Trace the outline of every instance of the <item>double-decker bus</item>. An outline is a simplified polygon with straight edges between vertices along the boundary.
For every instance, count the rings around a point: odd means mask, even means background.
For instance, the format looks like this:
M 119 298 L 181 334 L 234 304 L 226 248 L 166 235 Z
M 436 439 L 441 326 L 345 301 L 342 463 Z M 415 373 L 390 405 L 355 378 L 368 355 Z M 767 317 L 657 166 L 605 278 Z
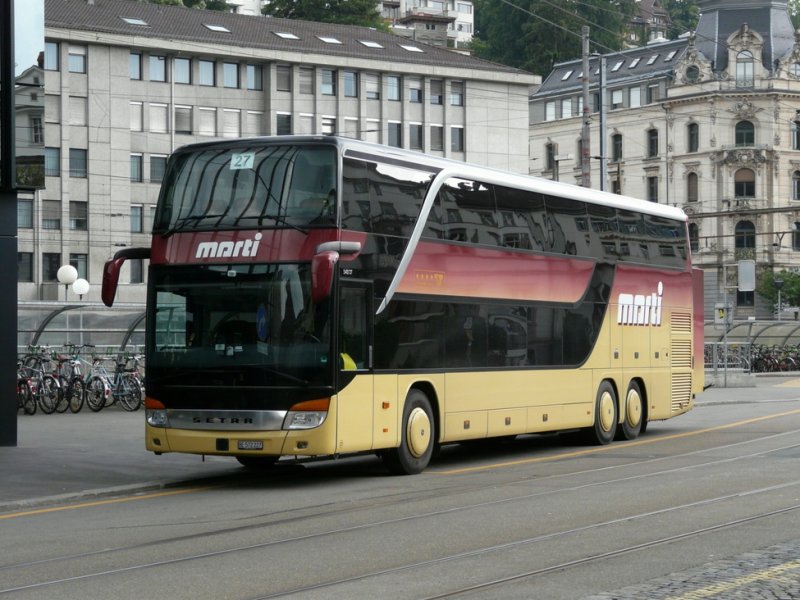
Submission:
M 127 258 L 149 258 L 146 328 L 146 447 L 157 454 L 171 452 L 234 456 L 245 466 L 268 466 L 281 457 L 328 457 L 367 452 L 379 454 L 393 473 L 417 473 L 425 468 L 438 444 L 532 433 L 582 430 L 594 444 L 636 438 L 652 422 L 688 412 L 702 383 L 702 275 L 691 268 L 686 216 L 679 209 L 597 191 L 353 140 L 326 136 L 283 136 L 192 144 L 177 150 L 169 159 L 157 207 L 150 248 L 122 249 L 104 267 L 103 301 L 112 304 L 121 266 Z

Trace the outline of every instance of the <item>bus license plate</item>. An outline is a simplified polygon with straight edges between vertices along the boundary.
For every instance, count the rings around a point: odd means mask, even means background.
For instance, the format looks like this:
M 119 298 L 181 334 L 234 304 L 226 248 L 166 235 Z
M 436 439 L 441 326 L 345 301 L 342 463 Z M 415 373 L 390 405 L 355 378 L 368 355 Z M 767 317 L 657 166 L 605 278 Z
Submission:
M 257 440 L 239 440 L 237 446 L 239 450 L 263 450 L 263 441 Z

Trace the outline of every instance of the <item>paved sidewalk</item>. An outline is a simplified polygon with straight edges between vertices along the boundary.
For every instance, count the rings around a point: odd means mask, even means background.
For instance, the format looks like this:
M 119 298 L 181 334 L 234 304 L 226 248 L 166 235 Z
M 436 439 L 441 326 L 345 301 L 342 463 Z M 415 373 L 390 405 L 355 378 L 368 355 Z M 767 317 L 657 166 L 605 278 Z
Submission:
M 16 448 L 0 447 L 0 511 L 109 494 L 170 487 L 182 482 L 211 478 L 240 472 L 241 467 L 234 459 L 225 457 L 206 457 L 206 463 L 199 456 L 176 454 L 155 455 L 144 449 L 144 410 L 130 413 L 112 407 L 99 413 L 85 412 L 48 415 L 18 416 L 18 444 Z M 755 388 L 708 388 L 697 400 L 698 407 L 736 402 L 793 401 L 800 399 L 800 377 L 785 378 L 758 378 Z

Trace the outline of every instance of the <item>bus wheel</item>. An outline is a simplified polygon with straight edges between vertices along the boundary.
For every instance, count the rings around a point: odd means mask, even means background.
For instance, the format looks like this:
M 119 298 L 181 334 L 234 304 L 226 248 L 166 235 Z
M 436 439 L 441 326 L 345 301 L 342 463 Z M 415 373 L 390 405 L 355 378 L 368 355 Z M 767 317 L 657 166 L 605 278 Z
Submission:
M 610 443 L 615 438 L 618 418 L 618 410 L 617 397 L 614 389 L 610 382 L 606 380 L 601 383 L 598 390 L 595 403 L 595 410 L 594 425 L 585 431 L 587 441 L 592 444 L 603 445 Z
M 260 456 L 240 455 L 236 457 L 237 461 L 246 468 L 252 470 L 267 470 L 273 467 L 280 457 L 276 456 Z
M 407 397 L 404 408 L 401 442 L 399 447 L 386 450 L 382 455 L 384 461 L 389 471 L 395 474 L 415 474 L 423 471 L 428 464 L 433 453 L 435 437 L 433 415 L 429 399 L 421 390 L 411 389 Z
M 643 401 L 640 387 L 637 382 L 631 381 L 629 385 L 623 407 L 622 421 L 616 435 L 617 439 L 632 440 L 638 437 L 642 429 L 643 421 Z

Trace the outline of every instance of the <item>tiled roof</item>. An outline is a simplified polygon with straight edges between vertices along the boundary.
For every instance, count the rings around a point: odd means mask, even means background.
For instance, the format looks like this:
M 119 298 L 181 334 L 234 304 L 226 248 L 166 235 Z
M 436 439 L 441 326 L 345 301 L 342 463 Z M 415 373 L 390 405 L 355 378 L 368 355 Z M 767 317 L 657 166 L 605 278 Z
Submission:
M 686 39 L 672 41 L 606 54 L 606 85 L 611 86 L 625 82 L 650 79 L 670 73 L 684 52 L 688 43 Z M 533 97 L 572 92 L 582 88 L 582 61 L 578 59 L 556 65 Z M 590 62 L 590 73 L 589 78 L 590 86 L 596 86 L 599 82 L 599 59 L 593 56 Z
M 151 4 L 130 0 L 45 0 L 45 28 L 86 31 L 164 40 L 235 46 L 285 52 L 293 52 L 382 61 L 388 65 L 405 63 L 509 73 L 533 77 L 527 72 L 421 43 L 370 28 L 200 10 L 185 7 Z M 147 25 L 127 23 L 123 18 L 142 20 Z M 278 33 L 291 33 L 299 39 L 280 37 Z M 334 38 L 342 43 L 328 43 L 319 38 Z M 209 26 L 222 26 L 226 31 L 212 31 Z M 417 51 L 409 50 L 403 47 L 417 47 Z M 365 42 L 373 42 L 368 47 Z

